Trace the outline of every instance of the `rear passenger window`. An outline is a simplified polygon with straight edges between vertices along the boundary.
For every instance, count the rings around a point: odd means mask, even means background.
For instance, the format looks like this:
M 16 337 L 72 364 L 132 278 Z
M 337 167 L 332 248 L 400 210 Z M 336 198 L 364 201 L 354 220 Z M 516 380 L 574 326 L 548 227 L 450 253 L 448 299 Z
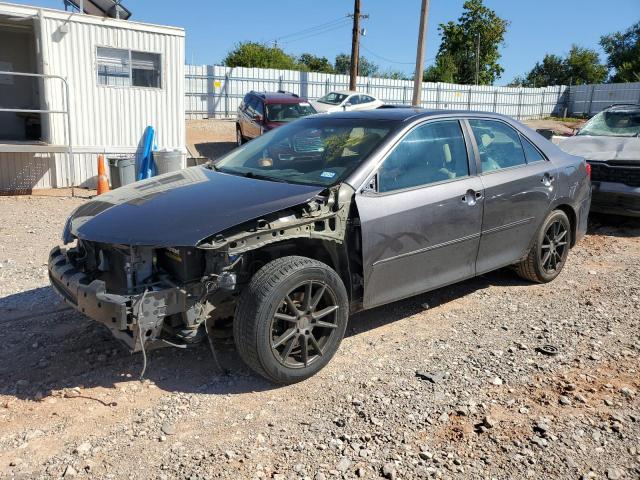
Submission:
M 482 172 L 485 173 L 502 169 L 526 164 L 525 154 L 520 139 L 520 135 L 512 128 L 502 122 L 489 120 L 480 120 L 474 119 L 469 121 L 478 147 L 481 163 Z
M 416 187 L 453 179 L 467 177 L 469 173 L 467 151 L 462 131 L 458 121 L 449 121 L 431 122 L 418 127 L 405 136 L 384 161 L 378 174 L 378 191 L 385 192 Z
M 531 163 L 539 161 L 545 160 L 545 158 L 536 147 L 534 147 L 532 143 L 524 137 L 521 137 L 523 147 L 527 163 Z

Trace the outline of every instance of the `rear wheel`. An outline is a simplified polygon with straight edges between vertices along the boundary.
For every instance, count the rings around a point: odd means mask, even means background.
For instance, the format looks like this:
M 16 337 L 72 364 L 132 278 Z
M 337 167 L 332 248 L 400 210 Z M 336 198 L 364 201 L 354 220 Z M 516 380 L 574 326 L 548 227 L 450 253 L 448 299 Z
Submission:
M 344 335 L 348 318 L 348 300 L 346 290 L 338 274 L 325 264 L 305 257 L 289 256 L 272 261 L 259 270 L 241 294 L 234 321 L 234 337 L 237 349 L 245 363 L 257 373 L 274 382 L 287 384 L 301 381 L 315 374 L 327 364 L 336 352 Z
M 543 283 L 550 282 L 558 276 L 564 266 L 569 252 L 571 241 L 571 225 L 567 216 L 562 210 L 555 210 L 549 214 L 536 235 L 536 240 L 526 259 L 516 265 L 516 271 L 520 277 L 534 282 Z

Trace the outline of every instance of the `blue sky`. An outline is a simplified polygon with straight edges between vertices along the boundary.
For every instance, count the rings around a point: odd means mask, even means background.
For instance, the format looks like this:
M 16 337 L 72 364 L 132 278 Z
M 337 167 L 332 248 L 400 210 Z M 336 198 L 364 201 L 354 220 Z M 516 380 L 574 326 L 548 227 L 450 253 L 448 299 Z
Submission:
M 234 44 L 240 41 L 271 41 L 281 36 L 280 45 L 288 52 L 294 54 L 306 52 L 328 57 L 332 61 L 336 54 L 350 51 L 350 25 L 348 21 L 339 22 L 353 7 L 353 0 L 191 0 L 186 2 L 147 0 L 124 0 L 123 4 L 133 12 L 132 20 L 185 27 L 187 33 L 186 58 L 189 63 L 219 63 Z M 600 50 L 598 42 L 601 35 L 624 29 L 640 19 L 640 0 L 533 0 L 485 0 L 485 4 L 511 23 L 501 53 L 505 72 L 497 84 L 506 84 L 515 76 L 526 72 L 547 53 L 564 55 L 573 43 Z M 415 56 L 420 0 L 362 0 L 362 12 L 371 15 L 363 24 L 367 31 L 361 53 L 386 70 L 400 70 L 411 74 Z M 436 53 L 440 42 L 437 28 L 438 24 L 457 19 L 462 11 L 463 0 L 431 0 L 427 42 L 427 66 Z M 63 0 L 43 0 L 17 1 L 13 2 L 57 8 L 62 8 Z M 328 22 L 324 33 L 313 35 L 323 29 L 307 31 L 296 36 L 290 35 Z

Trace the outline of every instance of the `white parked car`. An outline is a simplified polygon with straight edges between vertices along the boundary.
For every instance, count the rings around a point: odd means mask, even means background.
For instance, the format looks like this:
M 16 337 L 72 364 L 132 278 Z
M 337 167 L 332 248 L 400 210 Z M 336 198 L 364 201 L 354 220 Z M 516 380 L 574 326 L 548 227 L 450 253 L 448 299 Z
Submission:
M 360 93 L 355 91 L 332 91 L 319 99 L 311 102 L 314 108 L 319 112 L 325 112 L 327 113 L 341 111 L 364 110 L 376 109 L 385 103 L 372 95 Z

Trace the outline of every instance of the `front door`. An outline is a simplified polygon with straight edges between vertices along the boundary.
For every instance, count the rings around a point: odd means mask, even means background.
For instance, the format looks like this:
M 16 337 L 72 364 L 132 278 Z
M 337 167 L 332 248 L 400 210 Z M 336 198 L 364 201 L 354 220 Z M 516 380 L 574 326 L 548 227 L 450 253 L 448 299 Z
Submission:
M 460 123 L 455 119 L 422 123 L 406 134 L 388 155 L 377 172 L 374 187 L 356 195 L 356 202 L 360 216 L 365 283 L 364 307 L 369 308 L 413 295 L 473 276 L 481 231 L 483 195 L 481 180 L 475 175 L 475 165 L 469 163 L 470 153 Z
M 248 104 L 246 111 L 246 122 L 244 126 L 243 132 L 246 137 L 251 139 L 260 136 L 262 132 L 261 124 L 264 113 L 264 106 L 262 100 L 254 96 L 252 96 Z
M 555 167 L 524 136 L 506 123 L 498 120 L 480 119 L 470 119 L 469 123 L 476 143 L 480 161 L 481 178 L 485 193 L 483 225 L 476 270 L 478 274 L 508 265 L 518 261 L 526 253 L 532 242 L 534 236 L 547 214 L 555 194 Z

